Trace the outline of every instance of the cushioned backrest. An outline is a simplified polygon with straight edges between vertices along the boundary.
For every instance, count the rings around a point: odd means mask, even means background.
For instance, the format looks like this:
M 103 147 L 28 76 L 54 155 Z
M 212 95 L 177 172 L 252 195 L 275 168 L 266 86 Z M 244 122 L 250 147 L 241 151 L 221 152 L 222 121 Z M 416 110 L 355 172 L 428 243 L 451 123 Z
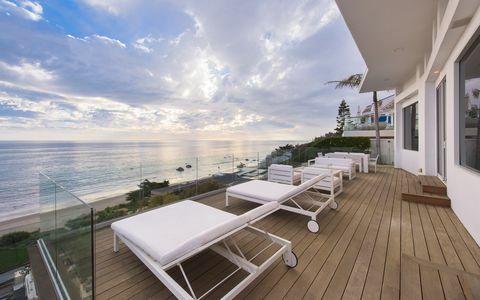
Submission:
M 347 158 L 346 153 L 345 154 L 343 153 L 328 153 L 326 156 L 326 157 L 331 158 Z
M 229 232 L 239 228 L 249 222 L 247 216 L 243 215 L 239 215 L 239 216 L 210 228 L 198 234 L 194 235 L 188 240 L 181 244 L 180 244 L 173 250 L 164 254 L 160 262 L 164 265 L 188 253 L 194 249 L 198 248 L 216 239 Z
M 277 202 L 269 202 L 258 207 L 243 214 L 242 216 L 244 216 L 249 222 L 254 220 L 261 216 L 262 216 L 273 211 L 279 207 L 281 205 Z
M 307 181 L 320 175 L 327 175 L 327 177 L 322 180 L 321 181 L 321 182 L 326 183 L 333 181 L 333 177 L 332 172 L 331 170 L 318 168 L 312 167 L 306 167 L 302 172 L 302 176 L 301 181 L 302 183 Z
M 326 175 L 318 175 L 297 186 L 288 193 L 284 195 L 283 200 L 289 199 L 291 197 L 299 194 L 302 192 L 306 191 L 311 188 L 317 183 L 323 179 L 324 179 Z
M 285 165 L 273 164 L 268 168 L 268 181 L 286 184 L 293 184 L 293 167 L 289 165 Z
M 353 162 L 351 159 L 337 158 L 316 158 L 315 161 L 315 165 L 334 165 L 347 166 L 351 166 Z

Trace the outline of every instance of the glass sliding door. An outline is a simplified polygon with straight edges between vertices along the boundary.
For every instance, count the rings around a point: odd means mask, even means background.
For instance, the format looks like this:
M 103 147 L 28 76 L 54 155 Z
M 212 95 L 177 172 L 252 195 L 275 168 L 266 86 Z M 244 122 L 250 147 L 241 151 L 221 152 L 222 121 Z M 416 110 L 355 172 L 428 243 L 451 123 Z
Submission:
M 445 120 L 445 104 L 446 82 L 444 78 L 437 88 L 436 93 L 436 98 L 437 114 L 436 113 L 437 120 L 437 172 L 440 177 L 444 180 L 446 180 L 446 143 Z

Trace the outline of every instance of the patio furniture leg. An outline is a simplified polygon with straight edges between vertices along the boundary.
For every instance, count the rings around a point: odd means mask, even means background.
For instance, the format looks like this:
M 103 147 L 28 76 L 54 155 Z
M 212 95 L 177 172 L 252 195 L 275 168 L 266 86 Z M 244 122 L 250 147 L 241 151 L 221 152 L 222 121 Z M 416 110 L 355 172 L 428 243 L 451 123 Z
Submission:
M 115 234 L 114 232 L 114 252 L 118 252 L 119 250 L 119 242 L 117 236 L 116 232 Z

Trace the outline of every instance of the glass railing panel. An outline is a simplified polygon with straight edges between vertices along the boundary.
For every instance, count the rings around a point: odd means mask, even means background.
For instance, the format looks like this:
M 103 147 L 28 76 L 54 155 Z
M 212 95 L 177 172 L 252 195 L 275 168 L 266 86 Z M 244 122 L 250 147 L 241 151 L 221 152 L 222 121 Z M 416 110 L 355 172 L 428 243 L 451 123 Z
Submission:
M 162 162 L 154 161 L 142 163 L 142 179 L 141 188 L 143 192 L 145 205 L 143 209 L 148 209 L 172 203 L 181 199 L 179 192 L 189 188 L 194 190 L 196 183 L 198 169 L 197 168 L 196 157 L 190 157 L 188 158 L 180 158 Z
M 40 175 L 40 235 L 39 244 L 42 255 L 51 276 L 57 294 L 64 298 L 77 299 L 92 299 L 94 294 L 94 236 L 95 212 L 92 207 L 62 187 L 45 175 Z
M 346 125 L 345 124 L 344 131 L 366 131 L 375 130 L 376 128 L 375 124 L 373 123 L 361 123 L 357 124 L 352 124 Z M 382 130 L 392 130 L 394 129 L 394 125 L 395 124 L 391 123 L 380 122 L 379 125 L 379 129 Z
M 56 220 L 57 224 L 56 229 L 56 265 L 59 276 L 63 281 L 65 288 L 72 299 L 91 299 L 93 295 L 94 257 L 94 209 L 67 191 L 61 188 L 57 188 L 56 199 Z
M 226 187 L 234 183 L 239 179 L 237 173 L 244 165 L 244 159 L 243 155 L 235 156 L 237 155 L 233 154 L 226 154 L 198 157 L 198 179 L 196 183 L 196 194 L 201 194 Z
M 247 152 L 245 153 L 236 153 L 235 156 L 234 173 L 236 177 L 236 181 L 242 182 L 246 180 L 256 179 L 265 173 L 265 170 L 259 168 L 260 164 L 259 159 L 259 152 Z
M 39 209 L 40 219 L 39 223 L 40 227 L 39 245 L 42 250 L 44 260 L 47 267 L 50 271 L 50 275 L 54 277 L 52 280 L 58 283 L 58 275 L 55 271 L 55 267 L 57 263 L 57 254 L 56 233 L 57 235 L 56 226 L 56 201 L 57 185 L 45 175 L 39 173 Z

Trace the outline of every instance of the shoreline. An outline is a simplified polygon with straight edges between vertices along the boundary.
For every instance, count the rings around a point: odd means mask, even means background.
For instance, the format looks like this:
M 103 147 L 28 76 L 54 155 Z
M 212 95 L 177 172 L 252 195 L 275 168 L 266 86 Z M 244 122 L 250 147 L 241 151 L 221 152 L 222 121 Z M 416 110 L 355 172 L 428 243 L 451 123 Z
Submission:
M 39 213 L 33 213 L 27 215 L 16 217 L 6 220 L 0 221 L 0 236 L 9 233 L 17 231 L 35 231 L 39 229 L 40 217 Z M 109 206 L 112 206 L 120 204 L 125 203 L 127 195 L 124 194 L 96 200 L 88 203 L 97 211 L 102 210 Z
M 39 229 L 40 217 L 39 213 L 33 213 L 25 215 L 13 217 L 12 219 L 2 220 L 0 222 L 0 237 L 5 234 L 17 231 L 35 231 Z M 126 203 L 127 193 L 108 197 L 100 197 L 93 201 L 86 202 L 97 211 L 103 210 L 107 207 L 116 205 Z M 196 181 L 187 181 L 174 184 L 168 187 L 151 191 L 153 195 L 160 195 L 164 193 L 170 192 L 193 185 Z M 223 174 L 226 176 L 212 176 L 199 179 L 199 182 L 203 182 L 214 178 L 226 184 L 229 182 L 229 174 Z

